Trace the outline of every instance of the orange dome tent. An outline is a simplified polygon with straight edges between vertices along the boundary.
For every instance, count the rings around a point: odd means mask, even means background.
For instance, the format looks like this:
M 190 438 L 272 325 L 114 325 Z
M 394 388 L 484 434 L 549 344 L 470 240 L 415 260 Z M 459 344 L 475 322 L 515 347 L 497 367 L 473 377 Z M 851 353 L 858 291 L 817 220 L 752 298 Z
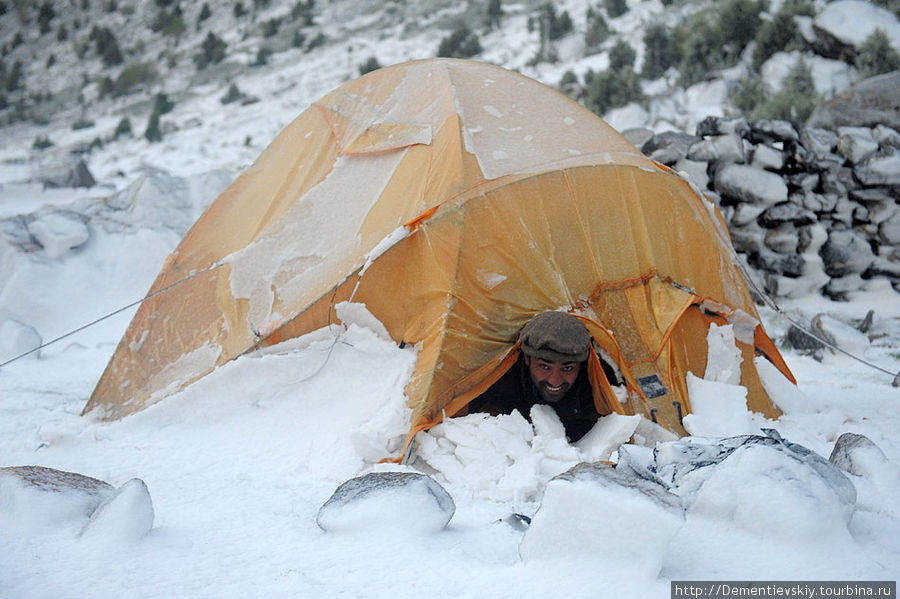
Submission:
M 349 300 L 365 304 L 398 343 L 415 344 L 420 351 L 406 392 L 412 412 L 411 435 L 457 413 L 516 360 L 518 331 L 533 314 L 549 309 L 564 309 L 580 317 L 601 349 L 615 361 L 630 391 L 626 402 L 617 401 L 594 356 L 588 365 L 600 412 L 640 413 L 683 435 L 680 416 L 690 412 L 685 374 L 705 372 L 708 323 L 732 323 L 743 355 L 741 382 L 748 390 L 748 407 L 771 418 L 779 415 L 759 381 L 752 357 L 761 353 L 793 381 L 792 376 L 764 330 L 737 265 L 726 228 L 715 206 L 674 173 L 650 160 L 598 117 L 554 90 L 517 73 L 474 61 L 435 58 L 383 68 L 340 86 L 307 109 L 277 137 L 252 166 L 216 199 L 168 258 L 150 293 L 193 275 L 191 279 L 142 303 L 84 410 L 103 409 L 106 418 L 118 418 L 146 407 L 258 346 L 271 345 L 338 321 L 334 305 Z

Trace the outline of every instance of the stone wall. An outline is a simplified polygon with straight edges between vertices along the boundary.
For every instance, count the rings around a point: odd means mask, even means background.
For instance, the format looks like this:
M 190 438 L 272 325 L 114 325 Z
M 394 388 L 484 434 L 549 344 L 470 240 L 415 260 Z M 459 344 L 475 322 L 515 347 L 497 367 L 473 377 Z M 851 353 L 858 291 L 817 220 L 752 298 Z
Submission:
M 827 128 L 814 126 L 797 129 L 786 121 L 748 121 L 743 118 L 708 117 L 698 125 L 696 133 L 668 132 L 655 135 L 643 129 L 624 132 L 649 157 L 687 175 L 708 197 L 717 203 L 729 226 L 734 246 L 765 286 L 767 292 L 776 297 L 799 297 L 813 292 L 839 299 L 862 286 L 867 279 L 883 277 L 900 292 L 900 132 L 883 124 Z

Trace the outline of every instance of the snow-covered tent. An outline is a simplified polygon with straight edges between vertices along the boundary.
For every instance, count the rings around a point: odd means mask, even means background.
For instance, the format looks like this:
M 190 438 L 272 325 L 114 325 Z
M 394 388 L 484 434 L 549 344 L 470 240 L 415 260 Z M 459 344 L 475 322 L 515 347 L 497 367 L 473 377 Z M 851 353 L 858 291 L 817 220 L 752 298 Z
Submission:
M 681 416 L 691 412 L 686 373 L 703 374 L 707 359 L 706 336 L 710 323 L 732 324 L 742 357 L 740 381 L 748 390 L 748 407 L 771 418 L 779 415 L 761 384 L 752 358 L 762 354 L 790 380 L 794 379 L 763 328 L 734 256 L 727 229 L 715 206 L 676 174 L 647 158 L 597 116 L 554 90 L 515 72 L 473 61 L 434 58 L 383 68 L 340 86 L 307 109 L 277 137 L 252 166 L 217 198 L 168 258 L 150 293 L 190 279 L 143 302 L 84 410 L 102 409 L 106 418 L 118 418 L 152 404 L 241 355 L 339 321 L 336 306 L 342 302 L 364 303 L 396 342 L 418 347 L 417 365 L 406 389 L 412 414 L 411 435 L 457 413 L 516 361 L 518 330 L 533 314 L 552 308 L 576 313 L 623 376 L 628 398 L 616 397 L 595 355 L 588 365 L 599 412 L 639 413 L 682 435 Z

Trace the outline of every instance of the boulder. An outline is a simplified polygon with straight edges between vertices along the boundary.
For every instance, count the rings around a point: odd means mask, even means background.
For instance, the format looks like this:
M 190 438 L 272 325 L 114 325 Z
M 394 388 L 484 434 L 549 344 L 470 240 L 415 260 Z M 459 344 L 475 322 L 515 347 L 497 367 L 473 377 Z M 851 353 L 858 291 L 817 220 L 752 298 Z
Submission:
M 811 335 L 795 325 L 791 325 L 786 335 L 786 340 L 792 349 L 801 353 L 816 354 L 820 355 L 826 346 L 822 341 L 815 336 Z
M 767 436 L 752 435 L 720 440 L 736 446 L 721 459 L 716 458 L 696 469 L 682 474 L 680 488 L 688 514 L 725 522 L 732 527 L 770 538 L 780 538 L 793 543 L 801 539 L 811 542 L 836 532 L 847 534 L 846 528 L 852 516 L 857 497 L 855 486 L 839 469 L 807 448 L 784 440 L 774 430 L 766 430 Z
M 754 121 L 751 126 L 750 140 L 755 143 L 770 143 L 774 141 L 779 141 L 783 142 L 792 141 L 797 141 L 799 138 L 799 134 L 792 124 L 788 121 L 780 120 L 763 120 Z
M 758 217 L 768 208 L 762 205 L 750 204 L 745 202 L 737 205 L 728 221 L 732 226 L 741 227 L 757 222 Z
M 746 119 L 742 117 L 732 118 L 713 116 L 708 116 L 699 123 L 696 128 L 696 133 L 697 137 L 715 136 L 735 134 L 741 137 L 745 136 L 751 132 L 751 128 Z
M 828 461 L 838 468 L 849 473 L 860 476 L 872 475 L 873 471 L 870 467 L 873 460 L 881 464 L 887 459 L 885 455 L 877 445 L 864 435 L 853 433 L 843 433 L 838 437 Z
M 656 161 L 670 166 L 674 164 L 678 161 L 686 157 L 690 146 L 699 141 L 699 138 L 685 133 L 674 131 L 668 131 L 654 135 L 641 146 L 641 152 Z
M 817 221 L 815 214 L 802 205 L 791 201 L 781 203 L 767 207 L 760 216 L 760 223 L 767 228 L 775 228 L 780 226 L 785 223 L 791 223 L 796 226 L 803 226 L 811 224 Z
M 726 163 L 746 163 L 746 155 L 743 138 L 735 133 L 708 137 L 693 144 L 688 149 L 687 158 L 691 160 L 704 161 L 718 161 Z
M 874 154 L 879 149 L 879 142 L 874 138 L 873 129 L 862 127 L 842 127 L 838 129 L 839 136 L 839 140 L 837 148 L 839 154 L 843 156 L 852 164 L 857 164 L 863 162 Z
M 854 175 L 866 186 L 889 185 L 900 185 L 900 150 L 893 147 L 886 147 L 881 150 L 863 162 L 856 165 L 853 170 Z
M 819 223 L 813 223 L 806 226 L 801 226 L 798 231 L 799 241 L 798 248 L 798 252 L 805 253 L 811 253 L 817 255 L 822 246 L 827 242 L 828 236 L 828 231 Z
M 145 484 L 139 479 L 132 479 L 117 489 L 106 482 L 76 473 L 38 466 L 0 467 L 0 528 L 26 536 L 38 534 L 67 532 L 85 539 L 119 542 L 125 541 L 132 542 L 147 534 L 152 527 L 154 516 L 149 494 Z
M 824 195 L 808 191 L 791 194 L 789 201 L 800 206 L 805 209 L 817 213 L 825 212 L 829 210 L 826 206 L 833 208 L 836 198 L 834 202 L 828 202 Z
M 97 183 L 84 160 L 68 156 L 55 163 L 41 166 L 41 171 L 37 178 L 46 188 L 67 188 L 92 187 Z
M 759 170 L 750 166 L 735 164 L 728 164 L 716 172 L 714 179 L 715 189 L 724 195 L 740 201 L 744 201 L 756 204 L 771 205 L 786 201 L 788 197 L 788 189 L 783 179 L 777 174 Z
M 0 519 L 4 520 L 6 526 L 13 526 L 27 532 L 39 529 L 60 528 L 76 520 L 79 529 L 100 504 L 114 493 L 114 487 L 106 482 L 76 473 L 38 466 L 16 466 L 0 468 Z
M 835 277 L 830 279 L 823 290 L 826 296 L 839 301 L 846 300 L 847 294 L 853 292 L 860 290 L 865 282 L 860 275 L 855 273 L 841 277 Z
M 890 188 L 868 188 L 850 191 L 850 199 L 866 207 L 868 214 L 868 221 L 873 224 L 877 225 L 891 218 L 900 208 L 890 194 Z
M 800 137 L 800 144 L 810 152 L 821 155 L 831 153 L 836 147 L 840 137 L 835 133 L 827 129 L 807 126 L 803 131 Z
M 900 131 L 900 95 L 896 94 L 900 86 L 900 71 L 894 71 L 861 81 L 817 106 L 807 121 L 807 127 L 824 128 L 835 130 L 842 126 L 855 126 L 874 127 L 880 124 Z
M 878 237 L 881 242 L 888 245 L 900 245 L 900 210 L 897 210 L 892 216 L 881 222 L 878 228 Z
M 900 513 L 896 499 L 900 493 L 900 466 L 890 460 L 878 446 L 865 436 L 854 433 L 843 433 L 836 441 L 829 460 L 835 466 L 851 475 L 858 492 L 857 509 L 884 514 L 896 518 Z
M 881 146 L 900 148 L 900 132 L 882 124 L 878 124 L 872 129 L 874 137 Z
M 891 12 L 872 3 L 861 0 L 838 0 L 825 5 L 820 13 L 813 19 L 813 29 L 816 35 L 816 41 L 812 44 L 818 54 L 851 62 L 867 38 L 877 29 L 884 31 L 896 51 L 900 52 L 900 25 L 896 16 Z M 847 26 L 850 22 L 854 26 Z
M 754 222 L 745 226 L 730 229 L 732 244 L 737 252 L 748 254 L 758 253 L 763 247 L 764 230 Z
M 826 170 L 820 174 L 820 183 L 822 191 L 826 194 L 832 193 L 842 198 L 846 196 L 851 191 L 860 187 L 859 183 L 854 175 L 855 170 L 847 167 L 839 167 Z
M 801 172 L 787 175 L 786 179 L 790 188 L 806 192 L 811 192 L 819 185 L 820 179 L 818 173 L 813 173 Z
M 72 249 L 80 247 L 90 239 L 90 231 L 85 221 L 85 217 L 79 213 L 55 208 L 51 208 L 37 213 L 27 221 L 27 229 L 36 242 L 40 244 L 48 258 L 55 259 L 64 255 Z
M 803 257 L 797 254 L 779 253 L 776 251 L 760 251 L 756 262 L 757 266 L 771 273 L 783 274 L 792 277 L 799 277 L 803 275 L 805 263 Z
M 693 182 L 699 189 L 706 189 L 710 179 L 708 173 L 708 163 L 703 161 L 696 161 L 685 158 L 676 162 L 673 166 L 673 169 L 680 173 L 684 173 L 689 181 Z
M 783 167 L 785 162 L 785 158 L 782 150 L 777 149 L 765 144 L 759 144 L 753 149 L 752 153 L 751 166 L 762 169 L 779 172 Z
M 822 248 L 820 254 L 825 265 L 826 274 L 833 277 L 841 277 L 852 273 L 860 274 L 866 271 L 873 262 L 875 256 L 867 240 L 852 230 L 831 230 L 828 240 Z
M 423 474 L 411 472 L 373 472 L 347 481 L 338 487 L 318 512 L 316 523 L 326 532 L 425 534 L 438 531 L 446 527 L 455 512 L 455 503 L 447 491 L 432 478 Z

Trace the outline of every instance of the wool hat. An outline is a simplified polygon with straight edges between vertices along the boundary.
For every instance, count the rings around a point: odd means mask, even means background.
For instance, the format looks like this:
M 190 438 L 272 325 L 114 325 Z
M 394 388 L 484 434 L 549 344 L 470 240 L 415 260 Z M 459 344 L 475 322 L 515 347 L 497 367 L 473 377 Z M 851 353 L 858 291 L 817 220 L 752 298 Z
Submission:
M 550 361 L 565 362 L 582 362 L 588 358 L 591 345 L 591 337 L 584 325 L 573 315 L 558 311 L 547 311 L 534 315 L 523 328 L 520 334 L 521 346 L 522 350 L 526 355 Z

